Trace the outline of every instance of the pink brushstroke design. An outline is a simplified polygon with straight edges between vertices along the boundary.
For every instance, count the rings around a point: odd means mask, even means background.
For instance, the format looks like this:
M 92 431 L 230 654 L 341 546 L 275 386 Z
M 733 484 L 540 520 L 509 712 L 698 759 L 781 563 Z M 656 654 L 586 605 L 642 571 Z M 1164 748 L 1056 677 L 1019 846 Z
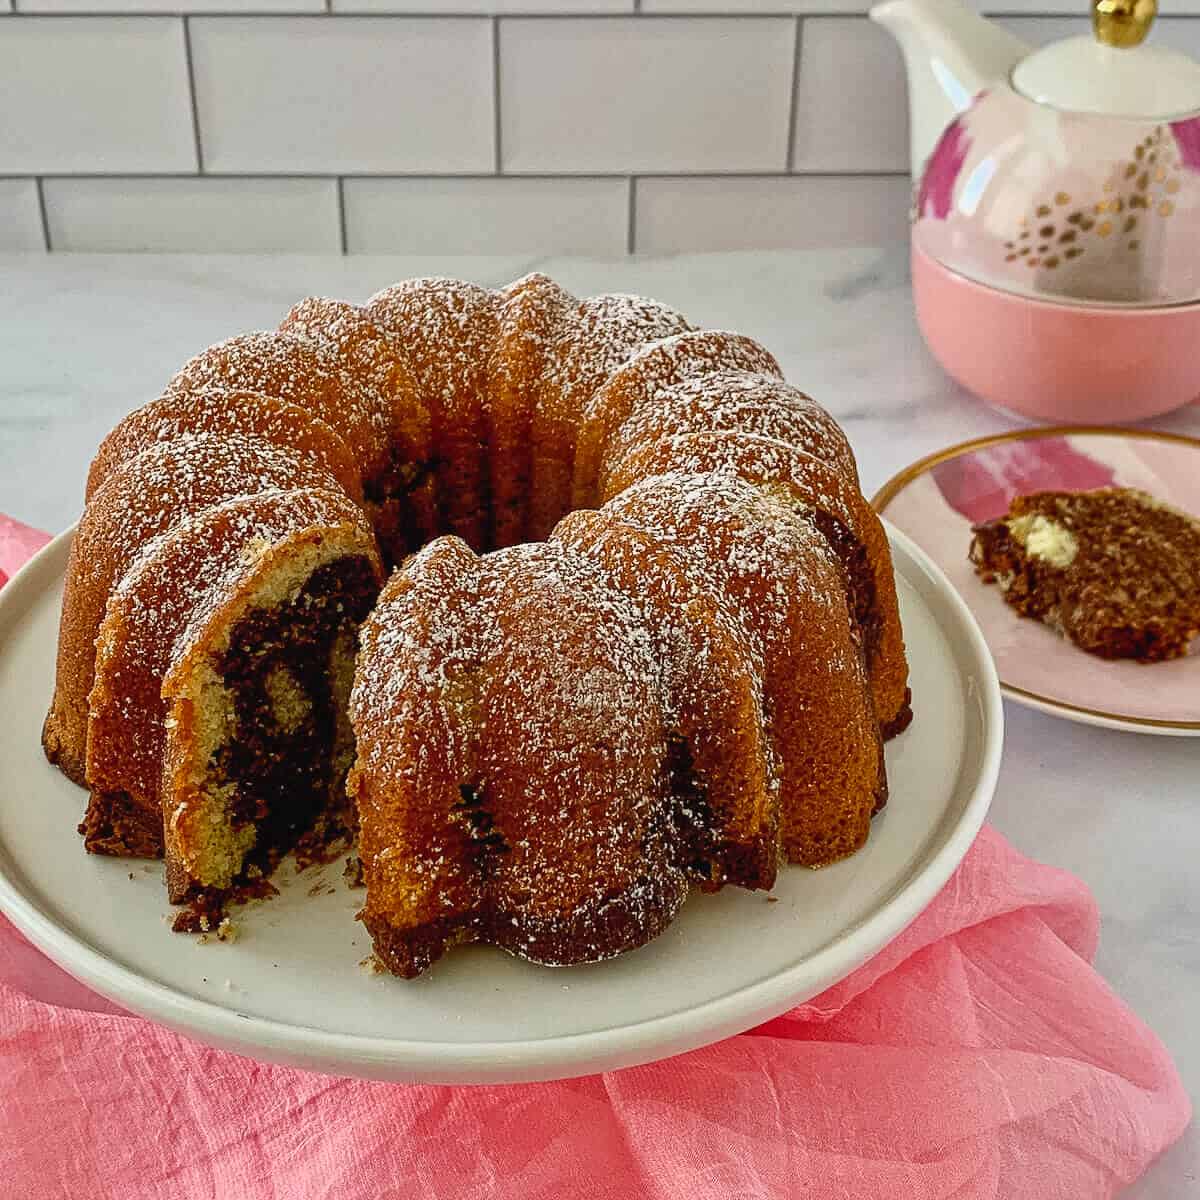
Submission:
M 1116 481 L 1112 469 L 1076 450 L 1061 436 L 1000 443 L 938 464 L 931 473 L 943 497 L 951 507 L 974 524 L 1004 514 L 1014 496 L 1044 489 L 1080 491 L 1111 485 Z
M 1193 171 L 1200 171 L 1200 117 L 1195 117 L 1171 124 L 1171 129 L 1177 143 L 1183 164 Z
M 954 187 L 971 145 L 961 117 L 952 121 L 939 140 L 927 163 L 918 194 L 917 210 L 918 216 L 930 216 L 944 220 L 951 211 Z

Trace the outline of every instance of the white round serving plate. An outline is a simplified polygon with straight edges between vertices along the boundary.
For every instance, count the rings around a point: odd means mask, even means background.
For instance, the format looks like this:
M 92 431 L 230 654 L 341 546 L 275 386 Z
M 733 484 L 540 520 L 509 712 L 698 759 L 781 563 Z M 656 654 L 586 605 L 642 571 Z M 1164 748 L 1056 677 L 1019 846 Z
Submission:
M 341 863 L 282 875 L 280 895 L 235 912 L 239 936 L 231 943 L 172 934 L 159 862 L 87 856 L 76 830 L 85 795 L 44 761 L 39 732 L 52 687 L 61 588 L 71 532 L 52 541 L 0 593 L 0 907 L 25 935 L 70 974 L 125 1008 L 209 1044 L 259 1059 L 336 1074 L 407 1082 L 498 1083 L 578 1076 L 652 1061 L 705 1045 L 770 1019 L 838 982 L 903 930 L 929 903 L 960 862 L 981 826 L 995 787 L 1003 737 L 1002 704 L 991 656 L 969 611 L 939 571 L 908 538 L 891 530 L 916 713 L 912 727 L 887 747 L 891 799 L 862 852 L 820 872 L 784 867 L 772 896 L 733 889 L 691 898 L 668 932 L 646 947 L 602 964 L 550 970 L 483 946 L 455 950 L 415 982 L 373 974 L 364 965 L 370 940 L 354 916 L 364 894 L 344 882 Z

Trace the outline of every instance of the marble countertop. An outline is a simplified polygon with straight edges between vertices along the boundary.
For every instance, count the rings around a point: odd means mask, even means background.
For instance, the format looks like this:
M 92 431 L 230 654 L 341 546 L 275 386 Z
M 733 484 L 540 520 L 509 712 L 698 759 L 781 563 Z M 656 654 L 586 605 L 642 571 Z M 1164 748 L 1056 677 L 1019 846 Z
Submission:
M 507 281 L 531 269 L 545 270 L 576 292 L 634 291 L 680 306 L 696 323 L 744 331 L 772 348 L 790 378 L 823 402 L 845 427 L 858 456 L 866 493 L 916 458 L 954 442 L 1011 427 L 1015 422 L 970 398 L 944 376 L 922 346 L 909 301 L 906 253 L 899 248 L 730 254 L 635 260 L 339 258 L 326 257 L 60 256 L 0 257 L 0 511 L 55 532 L 77 519 L 87 465 L 102 435 L 127 411 L 153 397 L 176 367 L 197 350 L 236 331 L 273 326 L 296 299 L 315 292 L 360 300 L 395 279 L 426 273 L 460 275 L 488 285 Z M 1008 705 L 1005 759 L 990 819 L 1021 851 L 1079 874 L 1093 889 L 1104 917 L 1098 968 L 1169 1047 L 1198 1108 L 1200 1104 L 1200 824 L 1200 741 L 1100 731 Z M 1200 1195 L 1200 1133 L 1196 1125 L 1126 1194 L 1139 1200 L 1171 1200 Z M 1157 427 L 1200 436 L 1200 406 L 1156 421 Z

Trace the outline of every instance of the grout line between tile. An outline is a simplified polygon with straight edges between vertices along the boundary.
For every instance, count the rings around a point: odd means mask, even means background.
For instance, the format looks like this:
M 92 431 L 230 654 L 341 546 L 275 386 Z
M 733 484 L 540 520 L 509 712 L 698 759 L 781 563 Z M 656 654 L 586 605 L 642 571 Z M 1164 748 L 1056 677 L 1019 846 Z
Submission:
M 494 157 L 494 173 L 498 175 L 503 174 L 500 71 L 501 67 L 500 34 L 500 21 L 498 16 L 493 16 L 491 20 L 492 62 L 493 141 Z
M 632 255 L 636 252 L 636 211 L 637 177 L 631 175 L 628 180 L 628 208 L 627 241 L 626 250 L 627 254 Z
M 795 160 L 795 146 L 798 115 L 798 93 L 800 78 L 803 35 L 803 18 L 796 16 L 795 21 L 791 89 L 787 130 L 786 160 L 785 169 L 789 174 L 794 170 Z
M 38 175 L 35 179 L 35 187 L 44 242 L 46 252 L 52 252 L 52 245 L 42 177 Z
M 175 179 L 295 181 L 333 179 L 404 180 L 410 181 L 447 179 L 470 180 L 491 180 L 498 177 L 493 172 L 434 172 L 424 171 L 402 172 L 207 172 L 145 172 L 131 171 L 99 172 L 90 171 L 72 172 L 48 171 L 40 177 L 49 180 L 168 180 Z M 648 179 L 719 179 L 854 178 L 899 178 L 908 176 L 906 169 L 807 169 L 791 172 L 776 170 L 752 170 L 644 171 L 638 177 Z M 613 180 L 630 178 L 626 174 L 613 170 L 577 172 L 508 172 L 503 177 L 516 180 Z M 30 170 L 6 171 L 0 168 L 0 179 L 29 179 Z
M 204 162 L 196 90 L 195 75 L 190 30 L 190 16 L 184 15 L 182 20 L 186 67 L 197 173 L 204 175 Z
M 482 10 L 432 11 L 419 9 L 379 11 L 314 11 L 310 10 L 274 11 L 226 9 L 188 11 L 174 10 L 97 9 L 85 12 L 71 11 L 31 11 L 15 8 L 9 15 L 31 20 L 89 20 L 136 18 L 162 19 L 173 17 L 209 19 L 300 20 L 322 20 L 331 14 L 341 20 L 407 21 L 414 20 L 480 21 L 492 19 L 502 23 L 512 20 L 533 21 L 628 20 L 634 16 L 657 21 L 727 21 L 733 19 L 749 22 L 777 21 L 797 17 L 795 9 L 749 12 L 736 10 L 665 12 L 647 11 L 639 6 L 633 10 L 594 12 L 511 12 L 492 14 Z M 832 9 L 804 11 L 803 18 L 868 19 L 865 11 L 848 12 Z M 1006 18 L 1059 19 L 1073 14 L 1006 12 L 987 15 Z M 1170 21 L 1200 21 L 1200 13 L 1171 13 Z
M 340 250 L 343 256 L 348 255 L 347 215 L 346 211 L 344 185 L 345 179 L 339 175 L 336 181 L 336 189 L 339 225 Z
M 665 21 L 727 21 L 733 19 L 749 22 L 776 21 L 783 19 L 845 19 L 867 21 L 865 10 L 816 9 L 799 13 L 794 9 L 763 11 L 716 10 L 669 12 L 649 12 L 638 6 L 632 11 L 610 12 L 510 12 L 495 16 L 485 11 L 452 11 L 404 10 L 331 13 L 340 20 L 386 20 L 441 19 L 457 21 L 494 19 L 502 23 L 514 19 L 528 21 L 627 20 L 636 15 L 648 20 Z M 251 18 L 258 20 L 324 19 L 330 13 L 310 10 L 282 11 L 265 11 L 226 9 L 185 12 L 178 9 L 166 12 L 158 10 L 100 9 L 86 12 L 68 11 L 31 11 L 18 7 L 14 0 L 14 9 L 7 15 L 27 20 L 84 20 L 126 18 L 162 19 L 167 17 L 232 18 Z M 1058 20 L 1079 15 L 1071 12 L 1036 12 L 1005 10 L 988 10 L 985 16 L 1004 19 Z M 1165 19 L 1177 23 L 1200 22 L 1200 12 L 1171 13 Z
M 650 168 L 635 169 L 639 179 L 677 179 L 682 180 L 725 179 L 738 180 L 807 178 L 907 178 L 910 173 L 906 169 L 888 168 L 823 169 L 818 167 L 788 172 L 780 169 L 723 170 L 719 169 L 677 170 L 655 170 Z M 546 172 L 526 173 L 518 171 L 508 171 L 504 178 L 517 179 L 545 179 L 552 180 L 597 179 L 620 177 L 618 172 L 611 170 L 550 173 Z M 367 176 L 373 178 L 489 178 L 481 175 L 433 176 L 418 175 Z

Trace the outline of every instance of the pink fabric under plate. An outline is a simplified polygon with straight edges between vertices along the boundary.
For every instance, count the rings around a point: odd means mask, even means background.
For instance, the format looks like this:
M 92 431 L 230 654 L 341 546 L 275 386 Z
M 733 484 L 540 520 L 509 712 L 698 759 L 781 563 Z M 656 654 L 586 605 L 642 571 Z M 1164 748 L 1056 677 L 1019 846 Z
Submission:
M 507 1087 L 402 1086 L 332 1078 L 271 1066 L 210 1049 L 118 1010 L 59 971 L 0 917 L 0 1193 L 32 1200 L 93 1195 L 138 1200 L 388 1200 L 399 1197 L 637 1200 L 952 1200 L 1082 1200 L 1113 1195 L 1179 1135 L 1190 1119 L 1189 1099 L 1163 1046 L 1090 967 L 1098 936 L 1098 912 L 1085 884 L 1064 871 L 1032 862 L 986 827 L 948 885 L 909 929 L 848 979 L 770 1023 L 710 1047 L 648 1066 L 565 1082 Z M 11 572 L 45 538 L 0 516 L 0 571 Z

